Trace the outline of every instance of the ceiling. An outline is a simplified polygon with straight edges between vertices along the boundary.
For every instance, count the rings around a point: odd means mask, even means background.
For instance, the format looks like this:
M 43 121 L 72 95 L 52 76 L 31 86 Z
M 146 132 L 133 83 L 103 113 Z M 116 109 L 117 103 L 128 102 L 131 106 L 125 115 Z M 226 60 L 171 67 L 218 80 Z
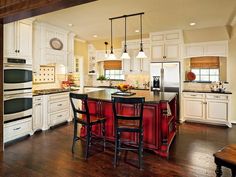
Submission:
M 180 29 L 188 30 L 189 29 L 204 28 L 208 27 L 221 26 L 236 24 L 236 0 L 97 0 L 99 1 L 92 2 L 66 9 L 43 15 L 37 17 L 37 20 L 49 23 L 72 31 L 76 33 L 80 39 L 88 40 L 105 39 L 110 38 L 110 23 L 109 18 L 112 17 L 141 12 L 145 12 L 143 19 L 143 32 L 146 33 L 165 30 Z M 139 16 L 134 17 L 127 18 L 127 35 L 138 35 L 134 31 L 139 28 Z M 124 19 L 113 20 L 113 33 L 114 37 L 119 37 L 124 36 Z M 196 26 L 190 26 L 189 22 L 195 22 Z M 67 26 L 70 23 L 74 25 L 71 27 Z M 96 34 L 97 38 L 92 37 Z

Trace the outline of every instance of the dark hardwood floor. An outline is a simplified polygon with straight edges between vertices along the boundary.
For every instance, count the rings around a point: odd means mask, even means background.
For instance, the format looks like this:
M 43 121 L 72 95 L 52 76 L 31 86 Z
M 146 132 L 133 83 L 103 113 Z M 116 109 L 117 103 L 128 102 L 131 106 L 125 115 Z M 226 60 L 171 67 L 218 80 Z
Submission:
M 105 152 L 102 151 L 102 146 L 97 145 L 93 145 L 91 149 L 91 155 L 87 161 L 84 160 L 83 151 L 84 143 L 77 143 L 74 156 L 71 152 L 72 135 L 73 129 L 72 124 L 68 124 L 43 132 L 39 132 L 32 136 L 16 142 L 11 143 L 7 145 L 3 154 L 1 153 L 0 176 L 9 177 L 78 177 L 76 176 L 88 177 L 92 176 L 99 177 L 114 177 L 118 176 L 150 177 L 211 177 L 215 176 L 215 166 L 212 154 L 224 146 L 230 143 L 236 143 L 236 125 L 231 129 L 222 127 L 210 126 L 186 123 L 180 125 L 177 135 L 170 150 L 170 156 L 169 160 L 161 158 L 151 152 L 144 151 L 144 169 L 142 172 L 128 163 L 136 164 L 137 155 L 129 151 L 126 163 L 122 157 L 118 166 L 115 170 L 112 165 L 113 155 L 113 148 L 109 146 Z M 230 171 L 227 169 L 223 169 L 223 176 L 230 176 Z M 124 152 L 121 156 L 124 157 Z

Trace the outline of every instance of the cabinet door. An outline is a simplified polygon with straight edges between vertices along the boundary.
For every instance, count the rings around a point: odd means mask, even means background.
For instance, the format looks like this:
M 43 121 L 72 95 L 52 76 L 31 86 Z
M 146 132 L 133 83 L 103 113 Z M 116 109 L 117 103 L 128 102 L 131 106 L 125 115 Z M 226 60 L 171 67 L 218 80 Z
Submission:
M 165 51 L 164 47 L 165 47 L 163 43 L 159 43 L 161 44 L 153 44 L 151 47 L 151 57 L 152 57 L 151 59 L 155 61 L 156 60 L 163 60 L 164 53 Z
M 141 70 L 141 59 L 135 57 L 138 55 L 139 49 L 132 49 L 131 52 L 131 57 L 130 55 L 131 59 L 131 69 L 133 73 L 139 73 Z
M 33 105 L 33 129 L 34 131 L 38 129 L 42 129 L 43 125 L 43 107 L 42 103 L 37 103 Z
M 207 100 L 207 120 L 222 121 L 227 121 L 228 117 L 228 102 L 224 101 L 216 100 Z
M 23 58 L 30 59 L 32 59 L 32 23 L 27 22 L 23 21 L 19 21 L 18 23 L 17 21 L 18 26 L 17 31 L 17 47 L 19 51 L 18 55 Z
M 227 57 L 227 52 L 228 50 L 227 43 L 223 43 L 225 42 L 221 43 L 220 42 L 218 43 L 207 44 L 205 47 L 205 55 L 208 56 L 218 56 Z
M 13 23 L 5 24 L 4 27 L 4 57 L 8 58 L 12 57 L 16 57 L 17 56 L 16 47 L 16 24 L 15 22 Z
M 124 74 L 130 73 L 131 71 L 131 60 L 129 59 L 123 59 L 122 62 L 122 69 Z
M 205 104 L 203 104 L 203 100 L 201 99 L 189 99 L 185 98 L 184 101 L 184 118 L 187 119 L 197 119 L 204 120 L 205 118 Z
M 180 59 L 180 48 L 179 44 L 175 44 L 171 43 L 169 44 L 165 44 L 165 58 L 168 59 L 178 59 L 176 60 Z
M 141 64 L 141 70 L 142 72 L 146 72 L 149 73 L 150 69 L 150 52 L 149 48 L 144 48 L 144 51 L 147 57 L 148 58 L 142 59 Z

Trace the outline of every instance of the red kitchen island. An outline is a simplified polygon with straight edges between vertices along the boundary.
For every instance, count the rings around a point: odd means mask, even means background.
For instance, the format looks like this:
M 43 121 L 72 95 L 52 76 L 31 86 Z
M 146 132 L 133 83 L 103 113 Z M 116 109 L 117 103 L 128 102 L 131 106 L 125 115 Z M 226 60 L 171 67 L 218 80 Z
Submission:
M 145 97 L 144 111 L 143 114 L 143 122 L 144 138 L 143 140 L 145 149 L 148 149 L 163 157 L 168 157 L 169 153 L 169 149 L 173 139 L 176 133 L 176 93 L 164 92 L 156 92 L 144 90 L 131 90 L 137 94 L 128 97 Z M 112 93 L 117 92 L 117 89 L 107 89 L 103 90 L 86 93 L 88 94 L 88 103 L 91 114 L 97 116 L 106 117 L 106 139 L 110 141 L 114 141 L 114 118 L 112 108 L 112 104 L 111 99 Z M 130 141 L 137 141 L 138 139 L 134 133 L 124 134 L 122 135 L 122 139 Z M 135 110 L 133 107 L 122 105 L 122 111 L 124 110 L 128 114 Z M 100 135 L 100 126 L 95 126 L 97 127 L 93 127 L 93 133 Z M 82 126 L 81 131 L 81 135 L 87 134 Z

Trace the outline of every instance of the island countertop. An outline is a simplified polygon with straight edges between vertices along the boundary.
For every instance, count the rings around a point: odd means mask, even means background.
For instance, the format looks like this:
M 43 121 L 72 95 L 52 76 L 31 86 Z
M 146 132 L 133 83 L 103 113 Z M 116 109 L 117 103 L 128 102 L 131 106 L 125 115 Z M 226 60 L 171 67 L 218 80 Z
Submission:
M 177 93 L 171 92 L 161 92 L 146 90 L 132 90 L 130 91 L 135 93 L 135 95 L 129 96 L 120 96 L 123 97 L 145 97 L 145 103 L 150 103 L 169 102 L 175 97 Z M 87 93 L 89 99 L 105 101 L 111 101 L 111 98 L 112 94 L 118 91 L 117 89 L 107 89 L 103 90 L 95 91 Z M 76 93 L 76 92 L 77 91 L 73 92 Z M 81 90 L 80 93 L 82 93 Z M 82 92 L 85 93 L 87 92 Z

